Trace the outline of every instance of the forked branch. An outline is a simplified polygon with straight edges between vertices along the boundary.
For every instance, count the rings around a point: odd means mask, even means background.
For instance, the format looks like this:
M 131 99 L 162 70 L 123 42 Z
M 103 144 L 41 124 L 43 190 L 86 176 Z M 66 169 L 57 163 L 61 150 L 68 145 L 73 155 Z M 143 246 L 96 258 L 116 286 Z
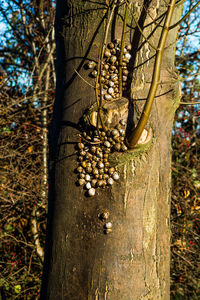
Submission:
M 130 148 L 134 148 L 136 145 L 143 131 L 148 120 L 154 99 L 157 89 L 159 82 L 161 63 L 166 40 L 168 33 L 173 13 L 176 1 L 177 0 L 171 0 L 169 4 L 164 24 L 157 49 L 156 54 L 155 64 L 154 65 L 153 76 L 151 84 L 146 103 L 145 104 L 139 121 L 135 129 L 134 130 L 127 139 L 127 146 Z

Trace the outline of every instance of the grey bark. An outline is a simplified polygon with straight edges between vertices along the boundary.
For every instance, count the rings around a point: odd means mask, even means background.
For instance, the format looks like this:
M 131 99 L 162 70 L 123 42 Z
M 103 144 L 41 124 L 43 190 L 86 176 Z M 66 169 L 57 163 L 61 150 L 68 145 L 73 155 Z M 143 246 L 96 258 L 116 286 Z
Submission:
M 87 72 L 82 68 L 87 58 L 97 60 L 103 32 L 102 16 L 104 12 L 101 8 L 102 1 L 69 1 L 65 2 L 57 1 L 57 85 L 55 111 L 51 135 L 51 172 L 47 245 L 41 299 L 95 299 L 120 300 L 169 299 L 169 285 L 170 235 L 169 219 L 170 205 L 171 133 L 174 113 L 179 101 L 178 77 L 174 71 L 175 44 L 177 28 L 170 32 L 163 61 L 159 88 L 148 125 L 153 128 L 153 139 L 148 147 L 129 151 L 124 154 L 114 155 L 112 158 L 118 166 L 120 171 L 120 182 L 111 188 L 98 191 L 97 195 L 90 198 L 86 197 L 83 189 L 75 186 L 76 178 L 74 171 L 77 165 L 74 145 L 78 140 L 78 122 L 83 113 L 95 100 L 94 90 L 77 76 L 75 69 L 88 81 Z M 140 112 L 150 85 L 154 58 L 150 59 L 155 52 L 142 38 L 138 30 L 130 29 L 127 39 L 131 39 L 133 47 L 131 97 L 135 102 Z M 166 10 L 165 4 L 158 1 L 146 3 L 151 17 L 147 15 L 141 2 L 136 2 L 135 11 L 141 28 Z M 113 232 L 108 235 L 103 234 L 102 221 L 98 218 L 98 214 L 105 210 L 110 210 L 110 220 L 113 224 Z M 122 25 L 119 19 L 115 28 L 111 33 L 109 38 L 119 37 Z M 157 45 L 160 29 L 157 29 L 151 38 L 151 43 Z M 147 37 L 155 28 L 153 24 L 143 31 Z M 180 7 L 176 7 L 173 23 L 180 17 Z

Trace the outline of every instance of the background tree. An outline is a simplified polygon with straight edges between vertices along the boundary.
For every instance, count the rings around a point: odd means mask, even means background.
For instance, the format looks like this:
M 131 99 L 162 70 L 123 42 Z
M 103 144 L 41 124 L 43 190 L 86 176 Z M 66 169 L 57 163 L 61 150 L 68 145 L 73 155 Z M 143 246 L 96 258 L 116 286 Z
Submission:
M 1 139 L 1 165 L 2 169 L 1 176 L 1 259 L 1 277 L 0 281 L 1 297 L 5 299 L 37 299 L 39 294 L 42 265 L 44 252 L 43 248 L 45 236 L 47 203 L 47 170 L 48 148 L 47 137 L 48 127 L 51 117 L 55 86 L 55 78 L 54 55 L 55 51 L 54 34 L 54 1 L 14 1 L 0 2 L 1 23 L 5 25 L 5 30 L 0 43 L 1 67 L 1 89 L 0 93 L 1 127 L 0 135 Z
M 199 285 L 199 270 L 198 266 L 199 256 L 199 190 L 200 187 L 198 177 L 199 179 L 199 103 L 199 70 L 200 66 L 199 47 L 199 40 L 195 42 L 194 36 L 199 37 L 199 9 L 188 16 L 180 26 L 176 63 L 177 67 L 180 72 L 182 87 L 182 95 L 181 104 L 176 113 L 173 131 L 173 146 L 172 199 L 171 222 L 172 236 L 171 277 L 172 281 L 171 290 L 173 296 L 179 299 L 198 299 L 200 294 Z M 193 3 L 187 2 L 187 9 L 193 5 Z

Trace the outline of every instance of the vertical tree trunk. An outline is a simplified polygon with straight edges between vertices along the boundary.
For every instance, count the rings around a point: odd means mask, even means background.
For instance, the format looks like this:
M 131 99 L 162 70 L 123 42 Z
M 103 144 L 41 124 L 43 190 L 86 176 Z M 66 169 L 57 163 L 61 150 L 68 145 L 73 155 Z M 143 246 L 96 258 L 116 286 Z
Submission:
M 49 208 L 49 219 L 47 245 L 42 292 L 41 299 L 89 299 L 102 300 L 169 299 L 169 275 L 170 241 L 169 215 L 170 203 L 171 133 L 174 113 L 179 101 L 178 79 L 173 69 L 175 51 L 176 29 L 170 31 L 163 60 L 159 86 L 148 125 L 153 129 L 153 139 L 148 146 L 130 150 L 125 153 L 112 155 L 112 159 L 118 167 L 120 172 L 120 182 L 104 190 L 99 189 L 95 197 L 86 197 L 83 189 L 75 186 L 76 176 L 73 170 L 77 167 L 75 145 L 78 141 L 78 123 L 85 110 L 95 102 L 95 96 L 94 89 L 83 81 L 81 77 L 93 84 L 95 83 L 87 77 L 88 72 L 82 68 L 89 58 L 98 61 L 98 56 L 102 41 L 102 33 L 105 29 L 103 17 L 105 13 L 104 1 L 80 1 L 57 1 L 57 91 L 54 121 L 52 128 L 51 149 L 51 174 Z M 132 54 L 132 82 L 130 86 L 130 104 L 133 100 L 138 110 L 141 111 L 148 93 L 152 76 L 155 51 L 142 37 L 139 30 L 130 29 L 135 26 L 131 12 L 132 11 L 147 38 L 151 32 L 150 42 L 156 47 L 159 39 L 161 27 L 156 28 L 152 21 L 166 11 L 166 5 L 161 1 L 143 3 L 139 0 L 134 6 L 131 0 L 128 21 L 126 39 L 131 41 L 133 49 Z M 99 214 L 108 210 L 110 214 L 109 219 L 113 225 L 112 233 L 104 235 L 102 220 L 98 219 Z M 115 38 L 120 38 L 122 29 L 121 17 L 116 17 L 116 23 L 112 25 L 108 40 Z M 176 7 L 173 21 L 174 23 L 180 18 L 180 7 Z M 123 17 L 123 6 L 120 12 Z

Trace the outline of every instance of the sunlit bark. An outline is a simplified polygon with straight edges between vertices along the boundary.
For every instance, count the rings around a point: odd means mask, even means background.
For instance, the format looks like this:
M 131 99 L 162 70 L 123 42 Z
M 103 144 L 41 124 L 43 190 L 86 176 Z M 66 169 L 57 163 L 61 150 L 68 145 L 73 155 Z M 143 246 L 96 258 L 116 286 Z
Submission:
M 170 191 L 171 150 L 170 146 L 173 117 L 179 102 L 179 83 L 174 67 L 175 46 L 177 29 L 171 30 L 167 40 L 161 67 L 160 80 L 147 127 L 152 129 L 153 137 L 148 145 L 120 154 L 112 154 L 112 159 L 120 170 L 120 182 L 104 190 L 99 189 L 94 197 L 87 198 L 83 189 L 75 185 L 77 175 L 73 172 L 77 166 L 75 145 L 78 141 L 79 121 L 85 111 L 96 99 L 94 89 L 80 77 L 91 82 L 83 66 L 90 59 L 98 61 L 99 50 L 102 45 L 104 26 L 103 18 L 107 9 L 104 1 L 69 1 L 65 2 L 57 1 L 57 93 L 54 119 L 51 132 L 51 170 L 49 208 L 49 222 L 42 294 L 42 299 L 107 299 L 111 300 L 162 299 L 169 299 L 169 270 L 170 248 L 169 213 Z M 129 127 L 137 121 L 136 111 L 140 115 L 148 93 L 153 74 L 155 55 L 155 50 L 150 47 L 137 27 L 130 13 L 127 19 L 126 41 L 132 44 L 132 55 L 129 71 L 131 78 L 127 95 L 129 102 Z M 163 22 L 157 18 L 168 10 L 165 2 L 147 3 L 130 1 L 129 13 L 131 9 L 144 35 L 157 48 Z M 123 17 L 125 5 L 121 5 L 118 11 L 120 15 L 110 29 L 107 42 L 116 38 L 121 38 Z M 108 210 L 110 214 L 110 220 L 113 225 L 112 233 L 104 235 L 102 220 L 98 219 L 99 214 Z M 177 22 L 181 14 L 180 7 L 175 9 L 171 23 Z

